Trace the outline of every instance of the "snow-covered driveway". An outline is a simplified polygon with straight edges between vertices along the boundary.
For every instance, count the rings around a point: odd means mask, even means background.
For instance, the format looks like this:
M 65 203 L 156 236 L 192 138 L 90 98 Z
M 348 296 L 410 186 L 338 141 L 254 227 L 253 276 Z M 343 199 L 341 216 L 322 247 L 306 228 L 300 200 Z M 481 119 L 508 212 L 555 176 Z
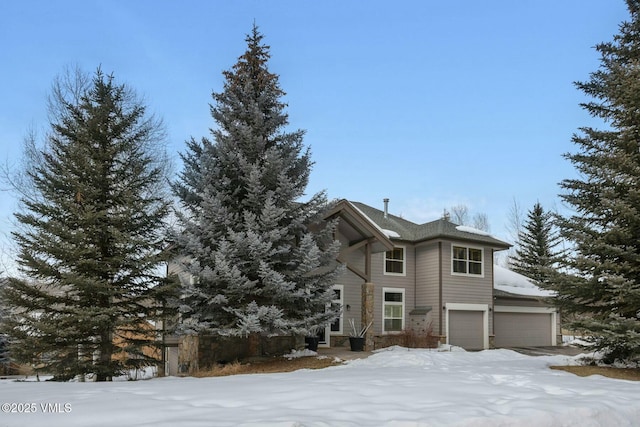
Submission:
M 548 369 L 548 365 L 574 363 L 573 357 L 563 356 L 530 357 L 508 350 L 491 350 L 473 353 L 460 351 L 446 352 L 394 348 L 341 366 L 315 371 L 308 370 L 279 374 L 250 375 L 216 378 L 167 378 L 133 382 L 95 383 L 44 383 L 0 381 L 0 403 L 35 404 L 33 413 L 0 413 L 0 426 L 239 426 L 519 426 L 640 426 L 640 383 L 598 377 L 581 378 L 568 373 Z M 58 407 L 58 413 L 51 413 L 50 409 Z

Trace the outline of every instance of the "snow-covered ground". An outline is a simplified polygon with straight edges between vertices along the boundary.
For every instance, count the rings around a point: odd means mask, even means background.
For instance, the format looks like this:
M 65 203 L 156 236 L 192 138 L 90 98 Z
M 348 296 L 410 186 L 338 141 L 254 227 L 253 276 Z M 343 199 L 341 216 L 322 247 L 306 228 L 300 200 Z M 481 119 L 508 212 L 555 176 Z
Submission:
M 24 412 L 28 407 L 33 413 L 0 413 L 0 426 L 167 426 L 475 426 L 577 426 L 640 426 L 640 383 L 596 376 L 584 378 L 560 371 L 547 369 L 549 365 L 577 364 L 576 358 L 565 356 L 530 357 L 508 350 L 489 350 L 480 352 L 413 350 L 396 347 L 344 365 L 320 370 L 304 370 L 290 373 L 243 375 L 214 378 L 164 378 L 141 381 L 104 383 L 68 383 L 0 381 L 0 401 L 5 412 L 11 402 Z

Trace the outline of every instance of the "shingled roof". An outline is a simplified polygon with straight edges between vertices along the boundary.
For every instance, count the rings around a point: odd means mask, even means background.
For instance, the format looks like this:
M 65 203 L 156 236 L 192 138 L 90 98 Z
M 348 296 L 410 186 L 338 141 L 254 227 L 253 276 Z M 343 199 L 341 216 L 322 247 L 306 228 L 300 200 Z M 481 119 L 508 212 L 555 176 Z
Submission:
M 487 233 L 467 227 L 460 226 L 444 218 L 422 224 L 417 224 L 397 216 L 390 214 L 386 214 L 380 210 L 359 202 L 350 201 L 349 203 L 360 211 L 380 228 L 388 236 L 394 240 L 400 240 L 415 243 L 428 240 L 443 238 L 486 244 L 498 249 L 508 249 L 512 245 L 494 237 Z

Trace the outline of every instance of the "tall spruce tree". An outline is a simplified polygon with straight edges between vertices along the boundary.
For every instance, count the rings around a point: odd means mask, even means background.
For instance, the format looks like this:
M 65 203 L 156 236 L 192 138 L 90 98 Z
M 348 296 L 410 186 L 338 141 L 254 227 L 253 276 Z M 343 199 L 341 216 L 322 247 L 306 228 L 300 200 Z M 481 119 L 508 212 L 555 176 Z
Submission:
M 562 252 L 556 249 L 560 243 L 561 237 L 556 229 L 552 212 L 545 211 L 540 203 L 536 203 L 528 213 L 527 218 L 518 235 L 518 243 L 514 254 L 509 261 L 511 269 L 533 280 L 541 287 L 549 288 L 557 274 L 557 269 L 561 258 Z
M 563 180 L 560 185 L 566 193 L 560 195 L 575 211 L 561 220 L 562 234 L 575 243 L 575 254 L 569 265 L 578 275 L 560 282 L 557 288 L 560 305 L 568 312 L 576 313 L 582 317 L 574 326 L 592 336 L 597 348 L 605 351 L 611 361 L 617 359 L 640 360 L 640 62 L 640 0 L 627 0 L 631 20 L 622 23 L 612 41 L 595 46 L 601 56 L 599 69 L 591 74 L 589 81 L 576 83 L 578 88 L 594 100 L 581 105 L 594 117 L 603 119 L 606 125 L 602 130 L 584 126 L 572 139 L 579 149 L 576 153 L 566 155 L 578 171 L 580 178 Z
M 186 261 L 184 268 L 193 276 L 184 285 L 181 309 L 183 325 L 193 331 L 223 335 L 246 336 L 250 334 L 307 334 L 333 320 L 338 313 L 326 309 L 334 296 L 332 288 L 339 270 L 335 261 L 339 245 L 333 239 L 334 223 L 323 224 L 319 217 L 327 205 L 325 193 L 314 194 L 307 202 L 300 201 L 307 185 L 312 163 L 309 150 L 303 147 L 303 131 L 287 131 L 288 118 L 282 98 L 285 94 L 279 85 L 278 76 L 268 70 L 269 47 L 262 43 L 263 36 L 255 25 L 246 39 L 247 49 L 231 70 L 222 72 L 225 79 L 223 92 L 213 94 L 212 116 L 218 127 L 212 131 L 214 142 L 205 138 L 198 142 L 193 139 L 187 143 L 187 152 L 182 155 L 184 169 L 174 187 L 183 208 L 179 214 L 181 228 L 174 241 Z
M 25 172 L 27 179 L 21 200 L 22 208 L 16 215 L 20 227 L 12 234 L 19 247 L 18 262 L 23 278 L 10 278 L 2 293 L 10 313 L 4 321 L 4 328 L 12 337 L 12 357 L 24 363 L 32 362 L 62 380 L 93 373 L 98 381 L 108 380 L 124 371 L 156 362 L 153 355 L 143 350 L 157 341 L 148 321 L 158 314 L 159 300 L 170 289 L 158 269 L 164 258 L 163 222 L 169 210 L 166 166 L 161 144 L 165 135 L 162 123 L 146 113 L 146 109 L 131 90 L 98 70 L 92 78 L 76 70 L 76 74 L 56 80 L 50 105 L 51 129 L 43 145 L 33 141 L 27 147 L 29 166 Z

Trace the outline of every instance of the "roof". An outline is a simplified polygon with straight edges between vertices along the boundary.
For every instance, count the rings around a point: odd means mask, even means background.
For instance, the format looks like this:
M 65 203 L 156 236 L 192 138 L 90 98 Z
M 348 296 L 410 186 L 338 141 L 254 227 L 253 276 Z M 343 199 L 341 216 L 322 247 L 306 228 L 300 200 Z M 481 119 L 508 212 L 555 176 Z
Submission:
M 497 249 L 508 249 L 511 245 L 492 236 L 488 233 L 468 227 L 458 225 L 446 219 L 441 219 L 421 224 L 417 224 L 400 217 L 390 214 L 386 214 L 380 210 L 359 202 L 348 202 L 362 213 L 367 218 L 383 231 L 386 236 L 394 240 L 401 240 L 415 243 L 428 240 L 437 239 L 447 239 L 460 240 L 485 244 L 493 247 Z
M 552 291 L 542 289 L 536 285 L 527 277 L 503 267 L 494 264 L 494 295 L 504 297 L 550 297 L 556 294 Z
M 373 252 L 379 252 L 391 250 L 394 246 L 389 237 L 379 226 L 351 203 L 345 200 L 339 200 L 330 211 L 325 214 L 325 219 L 337 217 L 341 217 L 341 230 L 350 240 L 359 241 L 363 239 L 367 240 L 371 240 Z

